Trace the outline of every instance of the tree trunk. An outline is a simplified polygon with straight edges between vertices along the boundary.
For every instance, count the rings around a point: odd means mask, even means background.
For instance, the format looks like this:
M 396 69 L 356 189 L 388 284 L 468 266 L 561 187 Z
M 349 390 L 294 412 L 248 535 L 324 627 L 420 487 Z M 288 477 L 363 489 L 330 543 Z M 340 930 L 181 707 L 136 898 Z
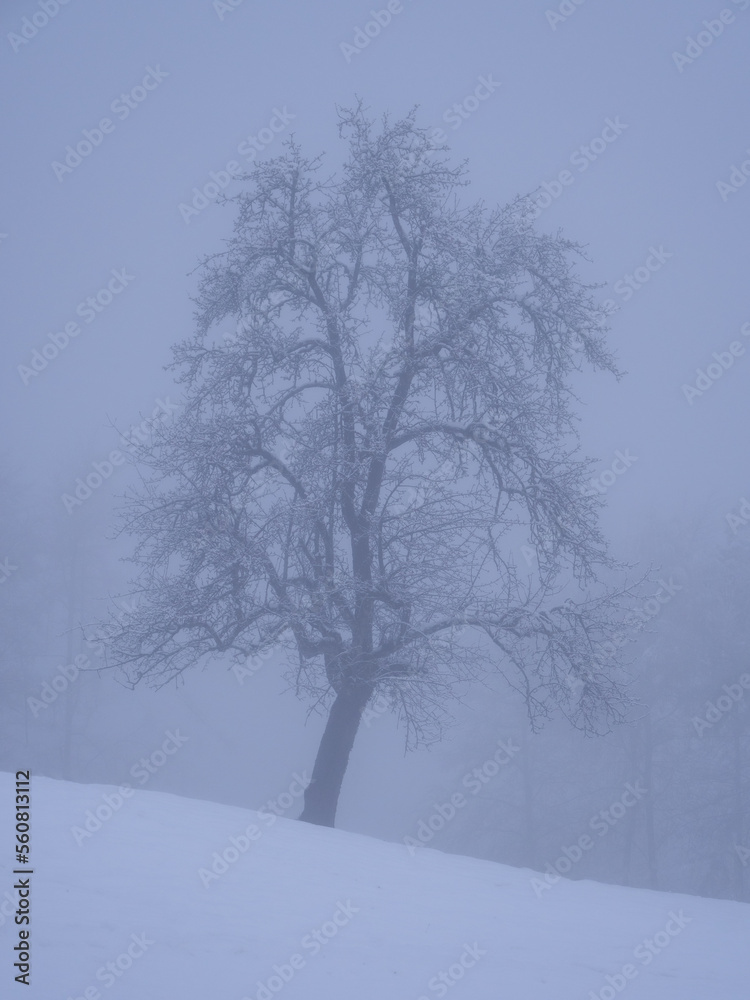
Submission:
M 332 705 L 318 751 L 310 784 L 305 791 L 303 812 L 298 819 L 311 823 L 333 827 L 340 792 L 350 755 L 363 712 L 372 693 L 371 685 L 345 681 Z

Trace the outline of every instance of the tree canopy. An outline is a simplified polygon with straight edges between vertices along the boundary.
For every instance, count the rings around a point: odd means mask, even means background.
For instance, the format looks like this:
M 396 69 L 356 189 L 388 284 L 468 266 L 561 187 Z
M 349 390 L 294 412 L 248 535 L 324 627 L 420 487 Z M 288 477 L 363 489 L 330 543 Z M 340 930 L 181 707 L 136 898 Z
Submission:
M 597 521 L 601 499 L 586 488 L 592 464 L 579 454 L 572 375 L 587 366 L 619 374 L 604 341 L 604 315 L 575 269 L 582 249 L 562 236 L 537 232 L 525 198 L 496 209 L 460 201 L 467 168 L 451 165 L 445 147 L 433 145 L 414 115 L 374 123 L 360 105 L 340 112 L 340 134 L 348 143 L 348 157 L 338 174 L 325 175 L 321 158 L 309 159 L 292 139 L 281 156 L 256 164 L 236 202 L 235 229 L 224 250 L 204 259 L 196 308 L 196 332 L 176 346 L 173 357 L 186 404 L 174 422 L 160 426 L 140 454 L 146 483 L 126 505 L 124 527 L 137 538 L 139 607 L 109 632 L 110 657 L 131 679 L 165 683 L 211 654 L 242 659 L 278 644 L 296 652 L 290 678 L 298 692 L 331 711 L 303 817 L 332 824 L 338 792 L 362 711 L 374 693 L 384 694 L 405 720 L 412 743 L 437 736 L 447 697 L 464 681 L 498 670 L 526 700 L 532 720 L 559 706 L 574 724 L 588 730 L 620 720 L 628 699 L 614 660 L 603 670 L 600 648 L 623 625 L 628 590 L 603 587 L 597 576 L 613 565 Z M 523 543 L 537 553 L 533 572 L 516 560 Z M 327 785 L 326 806 L 314 803 Z

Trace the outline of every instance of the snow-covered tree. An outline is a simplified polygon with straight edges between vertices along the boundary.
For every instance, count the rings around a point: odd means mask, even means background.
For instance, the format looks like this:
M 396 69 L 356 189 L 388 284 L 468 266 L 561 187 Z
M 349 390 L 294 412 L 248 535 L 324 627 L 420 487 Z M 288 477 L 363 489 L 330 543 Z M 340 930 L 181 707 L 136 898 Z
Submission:
M 574 268 L 581 249 L 564 238 L 536 232 L 524 198 L 496 210 L 459 202 L 465 176 L 409 117 L 374 123 L 361 106 L 340 113 L 340 134 L 349 141 L 349 156 L 339 174 L 329 177 L 290 140 L 283 156 L 254 165 L 226 251 L 206 258 L 197 303 L 197 333 L 175 347 L 175 363 L 185 390 L 184 409 L 141 453 L 146 484 L 126 507 L 125 528 L 138 537 L 138 609 L 109 631 L 111 659 L 135 682 L 145 677 L 159 686 L 212 654 L 243 658 L 282 643 L 296 652 L 291 677 L 298 693 L 329 712 L 301 819 L 332 826 L 345 769 L 363 712 L 374 695 L 385 697 L 405 722 L 411 745 L 437 737 L 449 696 L 488 670 L 498 670 L 524 695 L 532 720 L 560 705 L 573 723 L 588 730 L 620 720 L 626 700 L 615 656 L 601 656 L 606 640 L 620 636 L 627 592 L 606 590 L 596 576 L 611 563 L 596 520 L 601 500 L 585 488 L 590 464 L 578 454 L 571 376 L 586 365 L 618 374 L 602 340 L 603 316 Z M 518 569 L 513 554 L 525 542 L 536 550 L 535 572 Z

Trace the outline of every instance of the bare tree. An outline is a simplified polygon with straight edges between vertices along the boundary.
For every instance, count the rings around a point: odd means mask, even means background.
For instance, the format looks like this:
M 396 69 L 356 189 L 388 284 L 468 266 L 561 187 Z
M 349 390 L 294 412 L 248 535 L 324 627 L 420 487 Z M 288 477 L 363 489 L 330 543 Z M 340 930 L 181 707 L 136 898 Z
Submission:
M 309 160 L 292 140 L 281 157 L 254 166 L 226 251 L 205 259 L 197 304 L 197 334 L 175 347 L 175 363 L 185 390 L 185 407 L 176 422 L 160 427 L 140 458 L 153 471 L 126 508 L 124 527 L 137 536 L 139 607 L 109 635 L 112 659 L 134 683 L 145 677 L 160 686 L 210 654 L 243 658 L 280 644 L 296 651 L 290 676 L 297 692 L 329 712 L 301 819 L 333 826 L 341 785 L 363 711 L 374 693 L 386 697 L 405 722 L 410 745 L 438 737 L 448 697 L 488 670 L 499 670 L 525 698 L 533 720 L 560 706 L 573 723 L 587 729 L 620 720 L 627 700 L 615 664 L 601 669 L 601 647 L 621 625 L 627 591 L 607 591 L 595 575 L 611 564 L 597 522 L 599 500 L 584 487 L 590 463 L 578 457 L 571 375 L 585 365 L 617 372 L 602 342 L 603 316 L 573 268 L 581 249 L 561 237 L 536 233 L 524 199 L 494 210 L 458 202 L 466 171 L 449 165 L 444 147 L 433 147 L 413 116 L 374 124 L 360 106 L 340 113 L 340 133 L 349 143 L 349 157 L 338 175 L 322 177 L 320 159 Z M 534 572 L 520 571 L 512 555 L 526 542 L 537 552 Z M 230 317 L 235 331 L 222 339 L 217 328 Z

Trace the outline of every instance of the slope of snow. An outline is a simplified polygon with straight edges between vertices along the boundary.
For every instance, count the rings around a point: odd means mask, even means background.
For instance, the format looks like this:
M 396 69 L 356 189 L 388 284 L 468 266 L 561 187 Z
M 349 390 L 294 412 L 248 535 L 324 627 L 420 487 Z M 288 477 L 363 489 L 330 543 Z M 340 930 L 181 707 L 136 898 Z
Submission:
M 561 879 L 546 891 L 535 891 L 532 872 L 421 848 L 411 853 L 405 846 L 226 806 L 144 791 L 118 801 L 115 787 L 73 784 L 42 778 L 33 780 L 32 825 L 31 989 L 14 984 L 11 956 L 19 935 L 11 914 L 15 908 L 12 816 L 13 776 L 0 773 L 1 818 L 0 901 L 3 995 L 62 1000 L 266 1000 L 279 994 L 288 1000 L 416 1000 L 448 996 L 453 1000 L 612 1000 L 746 1000 L 750 993 L 750 907 L 744 904 Z M 96 830 L 96 810 L 104 820 Z

